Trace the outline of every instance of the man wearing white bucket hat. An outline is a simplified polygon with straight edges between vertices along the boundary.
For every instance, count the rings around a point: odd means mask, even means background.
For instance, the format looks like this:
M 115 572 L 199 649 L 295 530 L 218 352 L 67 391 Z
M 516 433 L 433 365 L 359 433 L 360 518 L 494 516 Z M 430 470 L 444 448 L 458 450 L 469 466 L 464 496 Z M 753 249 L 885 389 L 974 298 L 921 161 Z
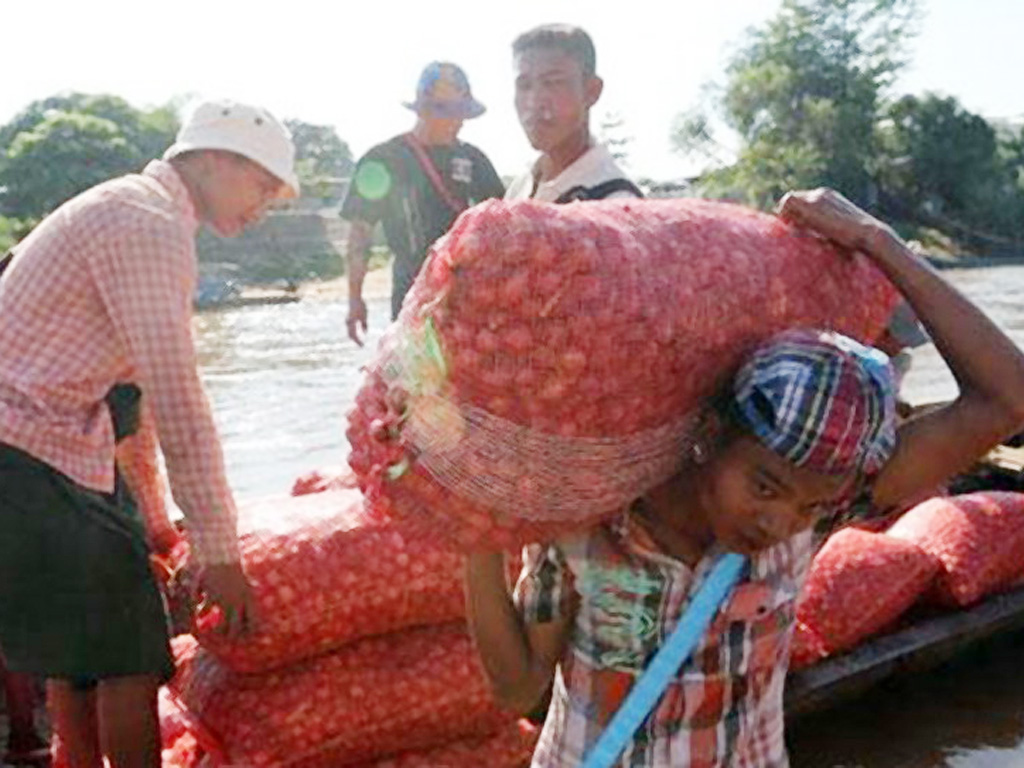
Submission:
M 0 491 L 0 642 L 11 669 L 46 677 L 53 724 L 72 765 L 159 766 L 160 752 L 156 711 L 156 689 L 173 671 L 162 601 L 149 569 L 145 532 L 116 472 L 115 442 L 138 426 L 137 442 L 162 448 L 175 501 L 185 514 L 188 535 L 205 598 L 223 611 L 226 632 L 243 632 L 254 618 L 252 597 L 239 561 L 235 507 L 226 478 L 220 441 L 197 370 L 191 331 L 191 306 L 197 271 L 194 237 L 200 223 L 230 237 L 261 218 L 272 199 L 298 195 L 292 137 L 272 115 L 256 107 L 225 101 L 201 103 L 185 122 L 174 145 L 141 172 L 102 183 L 60 206 L 20 244 L 0 280 Z M 135 398 L 108 397 L 128 387 Z
M 265 207 L 272 199 L 298 197 L 299 183 L 295 170 L 295 150 L 289 131 L 265 110 L 237 103 L 213 101 L 200 104 L 182 128 L 175 142 L 164 154 L 164 160 L 169 161 L 181 175 L 193 198 L 199 218 L 224 236 L 238 234 L 244 226 L 261 218 Z

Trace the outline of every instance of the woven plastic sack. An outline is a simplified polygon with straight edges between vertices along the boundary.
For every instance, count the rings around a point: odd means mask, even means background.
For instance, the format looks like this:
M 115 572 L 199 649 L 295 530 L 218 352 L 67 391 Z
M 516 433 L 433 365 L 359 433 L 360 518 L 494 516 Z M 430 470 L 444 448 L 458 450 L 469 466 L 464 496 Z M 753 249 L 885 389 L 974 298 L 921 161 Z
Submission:
M 939 569 L 938 560 L 913 543 L 881 534 L 847 528 L 832 535 L 815 556 L 797 607 L 797 620 L 810 630 L 810 638 L 818 637 L 828 654 L 846 650 L 895 622 L 926 590 Z
M 461 739 L 436 747 L 420 751 L 405 751 L 377 760 L 350 765 L 345 768 L 481 768 L 528 768 L 539 737 L 539 730 L 525 719 L 505 724 L 497 733 Z M 200 762 L 204 754 L 193 735 L 186 733 L 170 749 L 163 750 L 163 768 L 205 768 L 216 764 L 216 760 Z M 321 759 L 314 758 L 301 764 L 301 768 L 337 768 L 338 764 L 332 756 Z
M 363 497 L 357 489 L 327 491 L 297 498 L 283 497 L 239 506 L 240 547 L 243 563 L 258 605 L 256 630 L 235 640 L 219 632 L 216 612 L 196 620 L 195 633 L 201 644 L 233 670 L 252 673 L 282 667 L 335 649 L 355 639 L 413 626 L 447 622 L 465 616 L 461 557 L 419 537 L 407 535 L 400 524 L 368 520 L 363 511 Z
M 967 494 L 925 501 L 906 513 L 888 530 L 886 535 L 913 542 L 938 559 L 942 567 L 929 597 L 946 606 L 967 606 L 1014 581 L 1020 575 L 1024 561 L 1024 494 L 992 491 Z
M 349 418 L 350 463 L 376 514 L 418 520 L 429 535 L 446 535 L 465 547 L 483 543 L 509 548 L 585 525 L 615 511 L 678 469 L 698 405 L 724 382 L 748 351 L 767 336 L 796 325 L 832 328 L 864 341 L 876 338 L 890 312 L 895 294 L 880 272 L 863 257 L 840 256 L 820 239 L 794 230 L 776 218 L 733 205 L 699 200 L 616 201 L 563 206 L 538 203 L 489 201 L 463 214 L 449 234 L 437 242 L 368 372 Z
M 405 751 L 380 760 L 361 764 L 353 768 L 528 768 L 539 736 L 539 730 L 527 721 L 519 720 L 508 724 L 495 734 L 464 739 L 423 751 Z
M 188 733 L 188 720 L 183 714 L 166 687 L 161 687 L 158 693 L 158 713 L 160 725 L 161 743 L 165 748 L 173 747 L 182 737 Z
M 401 750 L 423 750 L 470 736 L 493 733 L 515 717 L 495 706 L 471 642 L 462 624 L 448 624 L 360 640 L 337 651 L 284 670 L 258 675 L 234 674 L 200 646 L 191 662 L 182 664 L 170 686 L 192 721 L 190 728 L 207 751 L 211 766 L 243 765 L 249 768 L 342 765 L 364 762 Z

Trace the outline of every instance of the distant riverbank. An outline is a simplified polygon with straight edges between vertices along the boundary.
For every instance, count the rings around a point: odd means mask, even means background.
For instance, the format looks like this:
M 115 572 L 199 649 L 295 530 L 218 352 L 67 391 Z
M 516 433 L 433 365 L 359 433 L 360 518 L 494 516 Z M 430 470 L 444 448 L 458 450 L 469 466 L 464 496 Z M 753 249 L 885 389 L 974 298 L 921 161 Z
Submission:
M 303 298 L 326 301 L 345 300 L 348 296 L 348 279 L 347 274 L 330 280 L 320 280 L 303 283 L 300 289 L 300 294 Z M 362 295 L 365 300 L 384 298 L 390 298 L 392 287 L 392 278 L 390 265 L 379 267 L 368 272 L 364 281 Z
M 968 269 L 1007 266 L 1024 266 L 1024 253 L 1019 256 L 1003 257 L 989 257 L 967 256 L 960 257 L 928 256 L 929 262 L 938 269 Z M 344 300 L 348 295 L 348 279 L 346 274 L 333 279 L 309 281 L 302 284 L 299 293 L 304 298 L 327 301 Z M 392 286 L 392 277 L 390 265 L 383 265 L 368 271 L 363 288 L 363 299 L 389 298 L 391 294 Z
M 951 257 L 927 256 L 928 261 L 938 269 L 961 269 L 984 268 L 1006 266 L 1024 266 L 1024 254 L 1017 256 L 985 257 L 975 256 Z
M 927 256 L 930 263 L 939 270 L 989 268 L 1011 266 L 1024 266 L 1024 254 L 1019 256 L 1001 257 L 989 257 L 967 256 L 959 257 L 937 256 Z M 328 280 L 313 280 L 302 283 L 298 293 L 301 298 L 316 301 L 345 301 L 348 296 L 348 279 L 346 275 Z M 390 298 L 392 288 L 392 278 L 390 265 L 381 265 L 368 272 L 363 287 L 363 296 L 365 300 Z M 262 292 L 259 287 L 243 290 L 243 295 L 255 295 Z

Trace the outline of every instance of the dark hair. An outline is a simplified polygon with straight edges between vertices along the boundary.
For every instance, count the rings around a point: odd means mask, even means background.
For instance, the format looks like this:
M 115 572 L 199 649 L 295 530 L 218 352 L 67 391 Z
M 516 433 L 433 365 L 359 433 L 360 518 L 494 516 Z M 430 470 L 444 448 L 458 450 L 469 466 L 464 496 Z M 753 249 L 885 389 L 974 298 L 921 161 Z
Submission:
M 700 439 L 710 441 L 706 447 L 713 453 L 726 449 L 740 437 L 751 436 L 752 432 L 735 405 L 735 397 L 731 377 L 706 401 L 703 411 L 698 415 L 697 433 Z
M 565 24 L 546 24 L 534 28 L 518 36 L 512 44 L 513 56 L 518 55 L 526 51 L 541 48 L 556 49 L 568 55 L 580 64 L 585 77 L 593 77 L 596 73 L 596 53 L 592 39 L 582 28 Z

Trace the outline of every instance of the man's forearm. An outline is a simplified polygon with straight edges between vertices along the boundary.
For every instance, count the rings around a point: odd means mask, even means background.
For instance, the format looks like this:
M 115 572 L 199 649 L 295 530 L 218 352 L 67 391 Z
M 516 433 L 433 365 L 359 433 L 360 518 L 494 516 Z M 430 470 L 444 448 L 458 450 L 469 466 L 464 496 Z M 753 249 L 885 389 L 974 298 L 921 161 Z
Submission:
M 158 465 L 158 444 L 155 423 L 145 402 L 141 407 L 139 428 L 137 432 L 122 439 L 116 446 L 116 456 L 117 466 L 140 511 L 151 543 L 156 551 L 161 554 L 172 547 L 180 537 L 169 517 L 166 501 L 167 489 Z
M 365 222 L 355 221 L 351 224 L 346 250 L 349 296 L 362 296 L 362 288 L 366 273 L 369 258 L 372 233 L 372 227 Z

